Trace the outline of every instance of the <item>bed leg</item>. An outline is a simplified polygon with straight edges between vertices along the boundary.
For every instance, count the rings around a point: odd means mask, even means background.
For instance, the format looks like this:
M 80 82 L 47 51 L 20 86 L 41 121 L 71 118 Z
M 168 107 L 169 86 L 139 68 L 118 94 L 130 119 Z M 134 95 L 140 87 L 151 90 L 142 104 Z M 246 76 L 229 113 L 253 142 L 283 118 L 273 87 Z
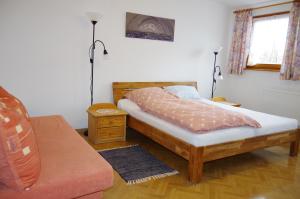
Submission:
M 191 146 L 188 167 L 188 173 L 190 182 L 195 183 L 197 183 L 201 181 L 201 179 L 203 172 L 203 147 L 197 147 Z
M 298 155 L 299 147 L 299 140 L 296 141 L 292 142 L 291 141 L 290 148 L 290 156 L 293 157 L 297 156 Z

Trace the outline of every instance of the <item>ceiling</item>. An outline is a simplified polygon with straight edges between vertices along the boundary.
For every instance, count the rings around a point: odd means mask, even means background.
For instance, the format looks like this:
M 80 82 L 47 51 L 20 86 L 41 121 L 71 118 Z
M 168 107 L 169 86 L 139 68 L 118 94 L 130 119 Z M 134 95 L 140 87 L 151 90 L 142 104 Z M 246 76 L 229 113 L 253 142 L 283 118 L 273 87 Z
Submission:
M 257 4 L 273 3 L 284 2 L 281 0 L 282 1 L 278 0 L 217 0 L 215 1 L 221 2 L 228 5 L 228 6 L 236 8 L 243 7 L 245 7 Z

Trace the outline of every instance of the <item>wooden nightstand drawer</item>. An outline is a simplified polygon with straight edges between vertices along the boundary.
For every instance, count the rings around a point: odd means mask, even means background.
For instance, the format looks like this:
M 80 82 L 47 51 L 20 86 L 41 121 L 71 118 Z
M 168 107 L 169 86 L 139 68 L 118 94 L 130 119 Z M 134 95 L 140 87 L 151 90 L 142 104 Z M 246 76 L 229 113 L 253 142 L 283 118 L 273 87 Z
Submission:
M 125 136 L 125 131 L 124 126 L 119 126 L 121 127 L 117 127 L 103 128 L 97 129 L 97 133 L 99 138 L 102 140 L 100 141 L 111 140 L 123 140 Z
M 125 117 L 127 116 L 105 116 L 107 117 L 102 117 L 98 119 L 98 123 L 97 126 L 98 128 L 109 127 L 113 127 L 124 126 L 125 124 Z

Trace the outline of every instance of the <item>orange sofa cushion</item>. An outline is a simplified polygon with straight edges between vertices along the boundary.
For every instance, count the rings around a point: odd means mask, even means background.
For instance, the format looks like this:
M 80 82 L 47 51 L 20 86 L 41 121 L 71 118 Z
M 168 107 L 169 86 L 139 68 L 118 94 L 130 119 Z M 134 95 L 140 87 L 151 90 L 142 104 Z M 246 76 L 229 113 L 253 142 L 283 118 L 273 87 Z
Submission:
M 40 161 L 38 149 L 32 127 L 28 117 L 27 111 L 20 101 L 11 95 L 2 88 L 0 86 L 0 182 L 6 185 L 7 187 L 18 190 L 29 189 L 38 179 L 40 172 Z

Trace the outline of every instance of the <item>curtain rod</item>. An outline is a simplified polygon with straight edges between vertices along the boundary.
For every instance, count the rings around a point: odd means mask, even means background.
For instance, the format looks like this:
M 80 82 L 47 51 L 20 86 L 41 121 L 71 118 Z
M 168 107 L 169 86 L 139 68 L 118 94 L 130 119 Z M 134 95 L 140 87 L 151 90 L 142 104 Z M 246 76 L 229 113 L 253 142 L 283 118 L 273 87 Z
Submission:
M 278 3 L 264 6 L 257 7 L 245 9 L 237 10 L 234 11 L 234 13 L 236 13 L 247 10 L 254 10 L 266 8 L 277 6 L 281 5 L 288 4 L 295 2 L 300 2 L 300 0 L 293 0 L 295 1 L 290 1 Z

